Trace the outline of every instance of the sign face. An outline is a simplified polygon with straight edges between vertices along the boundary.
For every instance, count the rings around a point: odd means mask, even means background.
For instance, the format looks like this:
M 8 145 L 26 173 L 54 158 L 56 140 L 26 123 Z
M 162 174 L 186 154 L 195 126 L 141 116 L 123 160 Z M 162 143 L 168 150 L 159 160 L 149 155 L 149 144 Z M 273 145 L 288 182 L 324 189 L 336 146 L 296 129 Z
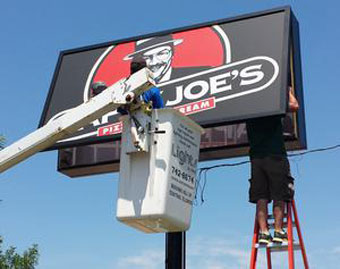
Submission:
M 151 71 L 164 100 L 165 106 L 176 108 L 207 129 L 207 133 L 202 139 L 201 147 L 203 150 L 211 135 L 224 132 L 223 142 L 212 147 L 225 147 L 231 132 L 236 132 L 242 145 L 247 143 L 244 123 L 225 127 L 229 124 L 241 122 L 251 118 L 275 115 L 285 115 L 287 103 L 288 76 L 293 76 L 296 71 L 291 68 L 291 52 L 299 47 L 291 47 L 291 40 L 294 17 L 289 7 L 263 12 L 164 32 L 83 48 L 66 51 L 61 53 L 49 94 L 39 126 L 42 126 L 65 111 L 89 100 L 93 95 L 90 85 L 99 81 L 111 85 L 121 79 L 130 75 L 130 64 L 137 58 L 143 58 Z M 116 111 L 112 111 L 83 128 L 70 137 L 58 142 L 53 148 L 76 147 L 120 139 L 121 125 Z M 211 150 L 211 142 L 206 148 Z M 291 125 L 297 124 L 295 120 Z
M 52 91 L 42 118 L 40 126 L 57 117 L 66 110 L 88 101 L 92 96 L 91 85 L 96 82 L 101 81 L 110 86 L 121 79 L 130 75 L 130 65 L 133 60 L 138 57 L 145 59 L 147 66 L 152 72 L 158 88 L 160 88 L 166 107 L 175 107 L 203 126 L 211 126 L 240 121 L 254 117 L 280 114 L 284 114 L 286 109 L 285 96 L 282 92 L 282 83 L 288 63 L 283 58 L 284 46 L 288 44 L 288 36 L 285 32 L 285 26 L 286 12 L 277 12 L 269 14 L 237 21 L 215 24 L 194 29 L 153 36 L 91 49 L 81 49 L 62 53 Z M 114 135 L 118 127 L 114 125 L 118 122 L 118 114 L 113 110 L 69 138 L 55 145 L 60 147 L 66 142 L 72 142 L 72 145 L 78 145 L 83 142 L 95 143 L 96 139 Z M 105 132 L 103 128 L 111 129 Z

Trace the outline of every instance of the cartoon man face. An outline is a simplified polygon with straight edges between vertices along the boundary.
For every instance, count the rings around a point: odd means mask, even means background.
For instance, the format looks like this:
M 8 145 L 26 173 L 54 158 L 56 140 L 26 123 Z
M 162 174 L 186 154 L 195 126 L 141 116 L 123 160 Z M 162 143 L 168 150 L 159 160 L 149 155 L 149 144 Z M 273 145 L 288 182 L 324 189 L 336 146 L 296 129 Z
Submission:
M 172 56 L 173 58 L 173 47 L 179 44 L 184 40 L 180 39 L 173 39 L 171 35 L 166 35 L 164 36 L 154 37 L 146 39 L 138 40 L 136 44 L 135 52 L 129 54 L 124 57 L 124 60 L 135 60 L 139 57 L 142 57 L 146 62 L 147 66 L 153 74 L 153 78 L 157 83 L 165 81 L 170 79 Z
M 170 69 L 172 57 L 173 55 L 173 51 L 171 46 L 160 46 L 147 51 L 143 53 L 142 58 L 145 59 L 147 67 L 152 71 L 153 77 L 156 82 L 159 82 Z

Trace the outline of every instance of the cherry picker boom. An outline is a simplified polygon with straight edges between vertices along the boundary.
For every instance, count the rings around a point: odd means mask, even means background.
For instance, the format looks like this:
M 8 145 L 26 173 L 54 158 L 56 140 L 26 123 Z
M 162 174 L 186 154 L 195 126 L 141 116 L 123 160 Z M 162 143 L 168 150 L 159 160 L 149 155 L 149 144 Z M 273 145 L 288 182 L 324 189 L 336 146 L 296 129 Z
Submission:
M 0 173 L 1 173 L 31 156 L 38 152 L 51 146 L 61 139 L 65 138 L 95 120 L 109 112 L 115 110 L 119 107 L 130 102 L 131 98 L 129 97 L 132 93 L 137 96 L 154 86 L 154 82 L 150 76 L 148 68 L 143 68 L 126 79 L 122 79 L 106 89 L 98 95 L 92 98 L 87 102 L 61 113 L 56 117 L 50 120 L 47 124 L 0 151 Z

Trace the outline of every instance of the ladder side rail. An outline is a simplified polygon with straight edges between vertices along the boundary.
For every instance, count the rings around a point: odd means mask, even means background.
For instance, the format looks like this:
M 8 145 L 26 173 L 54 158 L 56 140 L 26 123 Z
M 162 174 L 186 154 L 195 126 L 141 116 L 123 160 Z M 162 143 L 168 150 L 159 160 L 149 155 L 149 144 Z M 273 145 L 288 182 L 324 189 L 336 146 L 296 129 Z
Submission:
M 272 269 L 271 254 L 271 250 L 267 245 L 266 251 L 267 263 L 267 267 L 268 269 Z
M 291 202 L 287 202 L 286 204 L 287 208 L 287 213 L 288 231 L 288 249 L 289 265 L 289 269 L 294 269 L 294 255 L 293 236 L 293 232 L 292 217 L 291 206 Z
M 250 269 L 256 269 L 256 264 L 257 256 L 258 248 L 257 250 L 256 245 L 258 241 L 258 237 L 259 227 L 256 215 L 255 216 L 254 232 L 252 242 L 251 258 L 250 265 Z
M 294 217 L 294 220 L 296 224 L 297 233 L 299 238 L 299 242 L 301 249 L 303 260 L 305 268 L 305 269 L 309 269 L 309 267 L 306 252 L 302 235 L 298 218 L 295 201 L 293 199 L 292 201 L 292 205 Z

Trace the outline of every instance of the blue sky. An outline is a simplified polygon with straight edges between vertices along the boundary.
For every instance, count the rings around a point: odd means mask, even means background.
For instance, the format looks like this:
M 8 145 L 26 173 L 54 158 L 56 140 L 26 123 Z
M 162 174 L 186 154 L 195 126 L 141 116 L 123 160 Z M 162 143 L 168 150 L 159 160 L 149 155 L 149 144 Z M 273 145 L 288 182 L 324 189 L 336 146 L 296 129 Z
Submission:
M 59 53 L 62 50 L 145 34 L 287 5 L 291 6 L 300 23 L 300 33 L 304 84 L 308 148 L 312 149 L 339 144 L 339 107 L 340 95 L 338 80 L 340 75 L 338 63 L 340 56 L 339 3 L 335 1 L 224 1 L 220 0 L 154 1 L 40 1 L 7 1 L 1 4 L 2 14 L 0 18 L 1 38 L 0 60 L 1 120 L 0 133 L 6 135 L 8 145 L 36 129 L 42 111 Z M 136 231 L 117 222 L 115 216 L 118 174 L 110 174 L 71 180 L 56 171 L 57 152 L 44 152 L 36 155 L 23 163 L 0 175 L 0 234 L 5 237 L 5 245 L 16 245 L 20 252 L 36 242 L 39 246 L 41 255 L 39 269 L 80 268 L 155 269 L 164 268 L 164 234 L 147 235 Z M 191 228 L 187 234 L 187 268 L 192 269 L 248 268 L 255 207 L 247 202 L 249 165 L 238 167 L 217 169 L 210 172 L 205 192 L 205 203 L 194 208 Z M 340 256 L 340 196 L 340 182 L 339 149 L 291 159 L 292 172 L 296 180 L 296 201 L 308 256 L 311 268 L 339 268 Z M 286 254 L 274 254 L 273 263 L 282 269 L 287 259 Z M 200 163 L 200 167 L 227 162 L 225 161 Z M 296 252 L 297 268 L 302 268 L 300 255 Z M 264 256 L 260 256 L 260 263 L 264 263 Z M 241 158 L 226 161 L 246 160 Z

